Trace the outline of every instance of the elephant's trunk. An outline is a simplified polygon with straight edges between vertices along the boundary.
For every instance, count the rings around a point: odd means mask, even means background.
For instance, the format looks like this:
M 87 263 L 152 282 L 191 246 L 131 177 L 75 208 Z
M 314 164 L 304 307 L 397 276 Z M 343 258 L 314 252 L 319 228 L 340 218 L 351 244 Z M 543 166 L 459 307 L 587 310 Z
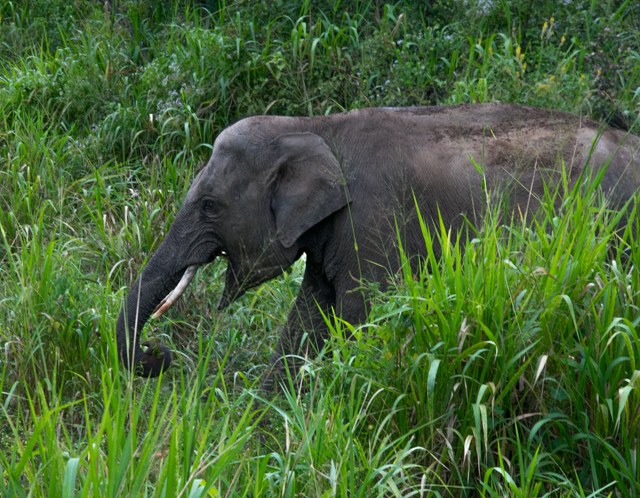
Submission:
M 171 257 L 167 258 L 169 252 L 164 243 L 151 259 L 130 290 L 119 316 L 116 328 L 116 337 L 119 356 L 128 368 L 140 376 L 155 377 L 168 368 L 172 360 L 171 351 L 161 344 L 144 344 L 149 346 L 146 351 L 141 350 L 139 338 L 145 324 L 154 311 L 168 294 L 172 293 L 186 272 L 185 268 L 175 271 Z M 190 267 L 189 272 L 195 274 L 195 268 Z

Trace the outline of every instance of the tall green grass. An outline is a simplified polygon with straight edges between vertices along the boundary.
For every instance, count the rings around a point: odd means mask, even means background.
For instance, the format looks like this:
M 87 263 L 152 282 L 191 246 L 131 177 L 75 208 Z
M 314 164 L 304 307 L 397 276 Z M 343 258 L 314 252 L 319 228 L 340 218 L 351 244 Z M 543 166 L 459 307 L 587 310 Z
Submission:
M 607 494 L 614 488 L 623 496 L 637 496 L 639 477 L 631 442 L 638 438 L 638 333 L 637 246 L 632 228 L 637 226 L 635 203 L 626 229 L 620 230 L 621 211 L 611 210 L 598 192 L 597 181 L 575 187 L 558 209 L 553 194 L 543 201 L 543 214 L 533 226 L 516 220 L 505 226 L 500 203 L 491 204 L 486 223 L 466 240 L 453 237 L 444 225 L 434 234 L 423 221 L 423 233 L 429 253 L 429 269 L 412 276 L 408 261 L 396 288 L 381 296 L 368 324 L 358 329 L 337 321 L 333 330 L 338 339 L 355 332 L 358 342 L 335 354 L 326 378 L 354 382 L 358 377 L 381 380 L 381 392 L 371 410 L 378 413 L 395 412 L 394 427 L 396 434 L 412 434 L 416 445 L 430 450 L 418 458 L 432 489 L 452 489 L 459 485 L 470 486 L 489 496 L 540 496 L 547 493 L 586 496 L 586 489 Z M 441 245 L 443 254 L 437 261 L 432 250 L 435 240 Z M 374 428 L 381 416 L 369 418 Z M 349 364 L 348 374 L 339 371 Z

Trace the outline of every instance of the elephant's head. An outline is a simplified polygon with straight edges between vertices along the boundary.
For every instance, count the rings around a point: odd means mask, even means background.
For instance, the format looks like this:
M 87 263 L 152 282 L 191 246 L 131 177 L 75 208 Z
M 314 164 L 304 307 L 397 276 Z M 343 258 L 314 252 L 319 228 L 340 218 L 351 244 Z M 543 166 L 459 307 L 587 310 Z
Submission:
M 217 139 L 209 162 L 196 177 L 167 235 L 129 292 L 117 322 L 117 343 L 119 355 L 128 367 L 145 376 L 156 376 L 171 363 L 171 353 L 163 346 L 141 350 L 138 338 L 150 315 L 158 316 L 166 311 L 185 289 L 199 266 L 212 262 L 220 255 L 228 260 L 225 288 L 219 308 L 223 309 L 250 288 L 279 275 L 301 255 L 300 237 L 313 226 L 347 205 L 350 199 L 338 160 L 325 140 L 313 133 L 293 132 L 290 125 L 279 132 L 274 130 L 291 122 L 286 118 L 263 117 L 246 119 L 223 131 Z

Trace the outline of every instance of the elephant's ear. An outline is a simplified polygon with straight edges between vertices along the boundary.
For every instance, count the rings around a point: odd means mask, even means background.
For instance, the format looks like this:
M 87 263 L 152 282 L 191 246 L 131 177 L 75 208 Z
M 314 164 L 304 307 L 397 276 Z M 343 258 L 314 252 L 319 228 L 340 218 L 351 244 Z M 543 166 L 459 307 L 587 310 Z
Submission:
M 346 206 L 351 200 L 338 160 L 326 142 L 319 136 L 312 133 L 293 133 L 278 136 L 272 144 L 276 149 L 278 156 L 271 206 L 275 218 L 279 241 L 287 248 L 291 247 L 304 232 L 338 210 Z

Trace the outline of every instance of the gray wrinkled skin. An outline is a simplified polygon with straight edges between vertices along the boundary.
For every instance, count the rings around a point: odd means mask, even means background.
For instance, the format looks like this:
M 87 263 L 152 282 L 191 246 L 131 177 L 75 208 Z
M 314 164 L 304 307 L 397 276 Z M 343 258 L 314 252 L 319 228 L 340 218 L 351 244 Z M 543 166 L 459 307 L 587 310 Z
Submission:
M 425 220 L 433 224 L 440 216 L 453 233 L 463 227 L 465 217 L 473 222 L 481 221 L 485 204 L 482 179 L 471 159 L 484 168 L 488 189 L 505 197 L 516 216 L 535 213 L 543 194 L 543 179 L 552 185 L 560 180 L 563 164 L 571 183 L 577 182 L 583 170 L 591 174 L 610 162 L 601 186 L 615 207 L 633 196 L 638 186 L 640 169 L 640 138 L 611 128 L 599 129 L 595 122 L 562 112 L 502 104 L 394 109 L 368 109 L 314 118 L 261 116 L 244 119 L 223 131 L 217 139 L 210 160 L 194 181 L 167 236 L 130 291 L 117 322 L 118 351 L 123 361 L 141 375 L 156 376 L 171 363 L 170 352 L 161 345 L 143 352 L 136 339 L 154 308 L 175 287 L 188 266 L 206 264 L 221 255 L 229 260 L 222 309 L 250 288 L 278 276 L 303 254 L 308 257 L 303 281 L 271 360 L 271 368 L 264 378 L 263 387 L 268 390 L 283 371 L 283 355 L 301 355 L 300 342 L 304 332 L 309 332 L 309 354 L 323 346 L 328 331 L 320 312 L 336 314 L 354 325 L 366 319 L 366 299 L 360 291 L 352 292 L 363 281 L 384 283 L 399 269 L 398 232 L 404 249 L 415 265 L 427 253 L 416 214 L 416 201 Z

